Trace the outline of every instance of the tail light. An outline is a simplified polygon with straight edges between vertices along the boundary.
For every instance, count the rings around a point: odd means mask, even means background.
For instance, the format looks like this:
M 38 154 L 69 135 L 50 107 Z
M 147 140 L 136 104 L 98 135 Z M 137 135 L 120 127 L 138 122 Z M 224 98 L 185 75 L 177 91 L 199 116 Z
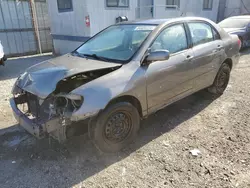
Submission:
M 242 44 L 242 43 L 240 39 L 238 39 L 238 44 L 240 49 Z

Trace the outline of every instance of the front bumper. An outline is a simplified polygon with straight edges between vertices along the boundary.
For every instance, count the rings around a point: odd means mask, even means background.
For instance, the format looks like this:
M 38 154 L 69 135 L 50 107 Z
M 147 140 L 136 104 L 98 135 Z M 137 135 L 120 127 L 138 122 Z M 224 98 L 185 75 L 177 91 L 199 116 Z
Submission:
M 21 126 L 27 131 L 31 134 L 40 139 L 46 136 L 44 131 L 45 130 L 43 125 L 38 123 L 36 119 L 30 119 L 24 114 L 19 110 L 17 106 L 14 98 L 13 98 L 11 99 L 10 100 L 10 104 L 13 111 L 13 113 L 15 118 L 18 122 L 20 126 Z

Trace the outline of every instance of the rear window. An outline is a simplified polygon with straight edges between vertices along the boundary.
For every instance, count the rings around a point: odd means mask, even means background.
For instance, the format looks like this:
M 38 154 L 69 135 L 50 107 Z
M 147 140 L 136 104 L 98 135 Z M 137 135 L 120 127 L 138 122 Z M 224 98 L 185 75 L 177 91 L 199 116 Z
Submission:
M 219 26 L 223 28 L 243 28 L 247 26 L 250 22 L 250 20 L 248 19 L 244 19 L 228 18 L 230 19 L 226 19 L 219 23 Z

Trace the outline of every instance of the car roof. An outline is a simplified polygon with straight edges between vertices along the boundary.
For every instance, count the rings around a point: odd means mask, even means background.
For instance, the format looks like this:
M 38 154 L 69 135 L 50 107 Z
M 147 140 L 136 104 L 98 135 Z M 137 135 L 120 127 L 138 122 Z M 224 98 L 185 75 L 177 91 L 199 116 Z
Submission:
M 118 23 L 121 24 L 141 24 L 154 25 L 158 25 L 163 24 L 169 22 L 186 21 L 190 21 L 194 20 L 193 21 L 197 20 L 204 21 L 209 21 L 205 18 L 199 17 L 177 17 L 177 18 L 161 19 L 153 19 L 141 20 L 137 20 L 124 22 Z
M 135 24 L 148 24 L 157 25 L 162 24 L 171 20 L 172 19 L 150 19 L 146 20 L 136 20 L 124 23 L 126 22 L 123 23 L 126 24 L 132 23 Z
M 249 19 L 250 21 L 250 16 L 246 15 L 241 15 L 243 16 L 237 16 L 229 17 L 228 19 L 232 18 L 235 19 Z

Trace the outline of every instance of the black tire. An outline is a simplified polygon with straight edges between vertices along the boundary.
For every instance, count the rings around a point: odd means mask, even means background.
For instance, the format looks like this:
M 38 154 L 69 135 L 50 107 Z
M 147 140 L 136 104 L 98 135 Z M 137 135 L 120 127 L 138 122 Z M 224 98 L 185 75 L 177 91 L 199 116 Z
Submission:
M 219 70 L 212 86 L 208 88 L 208 91 L 213 94 L 218 95 L 222 95 L 226 89 L 229 82 L 231 69 L 229 65 L 227 63 L 223 63 Z
M 138 131 L 140 127 L 140 116 L 137 109 L 131 104 L 127 102 L 120 102 L 109 106 L 102 112 L 98 116 L 95 121 L 92 121 L 89 128 L 89 135 L 91 139 L 99 150 L 110 153 L 113 152 L 118 152 L 132 142 L 136 137 Z

